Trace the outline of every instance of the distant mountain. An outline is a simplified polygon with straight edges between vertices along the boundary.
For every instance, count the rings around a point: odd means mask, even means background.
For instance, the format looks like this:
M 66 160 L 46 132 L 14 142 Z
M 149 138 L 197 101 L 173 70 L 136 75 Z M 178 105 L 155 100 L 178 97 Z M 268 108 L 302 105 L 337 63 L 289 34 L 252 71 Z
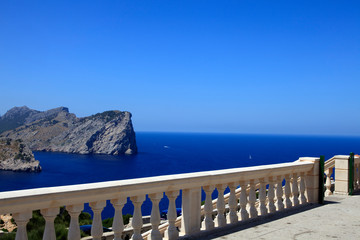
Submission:
M 30 149 L 36 151 L 50 151 L 85 154 L 91 153 L 108 154 L 114 155 L 123 154 L 133 154 L 137 152 L 136 140 L 131 120 L 131 113 L 119 111 L 109 111 L 82 118 L 78 118 L 65 107 L 61 107 L 42 112 L 25 107 L 16 107 L 11 109 L 4 115 L 0 119 L 0 137 L 15 139 L 22 139 L 25 143 L 29 145 Z
M 11 109 L 4 115 L 0 117 L 0 133 L 9 130 L 16 128 L 26 123 L 26 119 L 30 117 L 35 114 L 39 113 L 39 111 L 33 110 L 25 106 L 21 107 L 15 107 Z

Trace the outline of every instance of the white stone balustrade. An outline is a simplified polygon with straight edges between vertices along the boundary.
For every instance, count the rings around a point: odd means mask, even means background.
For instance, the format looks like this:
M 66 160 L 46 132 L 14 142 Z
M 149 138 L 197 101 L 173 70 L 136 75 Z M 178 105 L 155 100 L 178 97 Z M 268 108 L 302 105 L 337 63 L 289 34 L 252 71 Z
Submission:
M 206 196 L 204 210 L 203 231 L 215 228 L 212 218 L 214 207 L 211 195 L 216 186 L 219 195 L 216 205 L 217 209 L 216 226 L 220 227 L 271 213 L 284 209 L 282 180 L 286 179 L 284 200 L 287 208 L 294 205 L 317 201 L 318 175 L 318 158 L 302 158 L 296 162 L 241 168 L 154 177 L 76 185 L 5 192 L 0 192 L 0 214 L 13 213 L 14 218 L 18 225 L 16 240 L 27 240 L 26 225 L 31 217 L 31 211 L 40 209 L 46 221 L 44 239 L 54 239 L 55 234 L 54 225 L 54 219 L 61 206 L 65 206 L 71 217 L 68 239 L 73 240 L 80 239 L 78 216 L 83 209 L 84 203 L 89 203 L 94 213 L 92 230 L 91 232 L 93 239 L 100 239 L 102 234 L 101 212 L 109 199 L 115 210 L 113 226 L 115 240 L 121 239 L 121 235 L 124 228 L 121 211 L 129 196 L 134 206 L 132 224 L 134 233 L 131 239 L 171 239 L 178 239 L 179 233 L 176 226 L 180 226 L 180 235 L 192 235 L 201 231 L 201 189 L 205 190 Z M 151 224 L 153 229 L 148 233 L 142 233 L 142 217 L 141 206 L 145 199 L 147 194 L 152 202 Z M 169 200 L 168 215 L 168 222 L 165 229 L 160 225 L 160 217 L 159 202 L 162 198 L 164 193 Z M 175 202 L 180 190 L 182 190 L 182 217 L 177 219 Z M 224 197 L 224 191 L 228 186 L 231 192 Z M 227 200 L 229 211 L 226 218 L 225 204 Z M 255 191 L 259 192 L 258 199 Z M 180 220 L 181 224 L 176 223 Z
M 324 169 L 326 177 L 325 184 L 326 191 L 325 192 L 325 197 L 334 194 L 347 195 L 349 192 L 349 155 L 337 155 L 326 161 L 324 165 Z M 360 160 L 359 156 L 354 156 L 354 175 L 353 182 L 354 190 L 358 190 L 360 185 L 360 174 L 359 170 L 360 164 Z M 335 179 L 334 183 L 331 179 L 331 175 L 335 172 Z M 331 185 L 335 184 L 334 191 L 332 192 L 333 187 Z

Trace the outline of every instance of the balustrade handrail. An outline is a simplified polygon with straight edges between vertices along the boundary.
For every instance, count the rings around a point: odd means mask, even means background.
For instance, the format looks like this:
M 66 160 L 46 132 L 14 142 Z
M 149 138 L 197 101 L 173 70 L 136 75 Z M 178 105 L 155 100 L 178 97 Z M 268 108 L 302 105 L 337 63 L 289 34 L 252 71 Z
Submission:
M 325 161 L 324 165 L 324 169 L 325 171 L 329 169 L 330 168 L 334 168 L 335 166 L 335 160 L 337 157 L 338 156 L 333 156 L 333 157 Z

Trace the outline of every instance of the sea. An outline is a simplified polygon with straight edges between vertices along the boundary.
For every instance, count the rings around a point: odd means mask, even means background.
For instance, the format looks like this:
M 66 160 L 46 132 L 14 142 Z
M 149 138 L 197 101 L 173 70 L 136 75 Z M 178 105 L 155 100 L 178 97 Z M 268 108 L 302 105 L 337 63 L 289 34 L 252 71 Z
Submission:
M 77 184 L 155 176 L 242 167 L 288 162 L 292 162 L 301 157 L 318 157 L 323 154 L 327 160 L 335 155 L 347 155 L 351 152 L 360 153 L 360 137 L 346 136 L 307 136 L 285 135 L 235 134 L 205 133 L 174 133 L 136 132 L 136 139 L 139 152 L 135 155 L 127 156 L 114 156 L 94 154 L 89 155 L 43 152 L 34 152 L 35 158 L 40 161 L 42 172 L 38 173 L 26 173 L 6 171 L 0 171 L 0 192 L 7 191 Z M 102 214 L 103 219 L 113 216 L 114 211 L 109 201 Z M 142 207 L 143 215 L 149 215 L 151 211 L 151 201 L 147 198 Z M 132 214 L 133 207 L 129 199 L 123 210 L 123 214 Z M 160 211 L 165 210 L 169 203 L 165 196 L 160 203 Z M 179 196 L 176 202 L 177 207 L 181 207 L 181 197 Z M 86 202 L 84 211 L 93 213 Z M 217 197 L 215 192 L 213 197 Z

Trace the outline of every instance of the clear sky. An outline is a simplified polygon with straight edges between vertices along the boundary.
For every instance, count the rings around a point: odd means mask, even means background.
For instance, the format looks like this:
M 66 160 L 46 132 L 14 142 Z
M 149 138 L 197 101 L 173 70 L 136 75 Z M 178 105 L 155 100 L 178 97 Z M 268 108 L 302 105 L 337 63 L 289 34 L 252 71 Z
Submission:
M 135 131 L 209 132 L 303 134 L 360 135 L 360 1 L 208 1 L 34 1 L 2 0 L 0 6 L 0 115 L 15 106 L 27 106 L 41 111 L 64 105 L 79 117 L 113 109 L 126 110 L 132 112 Z

